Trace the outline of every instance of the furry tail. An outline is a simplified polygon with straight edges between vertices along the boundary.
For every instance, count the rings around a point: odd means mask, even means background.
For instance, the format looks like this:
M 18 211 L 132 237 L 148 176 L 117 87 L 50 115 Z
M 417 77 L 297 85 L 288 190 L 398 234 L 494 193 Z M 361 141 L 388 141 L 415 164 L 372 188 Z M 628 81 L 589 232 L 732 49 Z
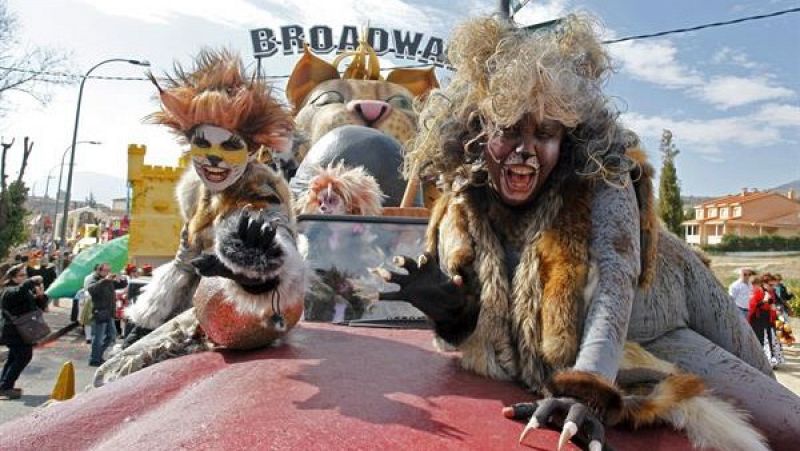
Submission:
M 144 289 L 134 304 L 125 310 L 125 315 L 137 325 L 151 329 L 155 329 L 168 320 L 191 307 L 194 292 L 201 278 L 196 273 L 173 260 L 166 264 L 160 266 L 154 270 L 152 280 Z
M 744 412 L 737 409 L 729 403 L 712 395 L 705 388 L 701 379 L 694 375 L 682 373 L 670 375 L 655 386 L 653 391 L 647 396 L 625 396 L 623 408 L 623 420 L 636 427 L 659 423 L 671 424 L 674 428 L 685 431 L 693 446 L 700 449 L 708 448 L 735 451 L 769 451 L 765 438 L 749 423 L 749 416 Z

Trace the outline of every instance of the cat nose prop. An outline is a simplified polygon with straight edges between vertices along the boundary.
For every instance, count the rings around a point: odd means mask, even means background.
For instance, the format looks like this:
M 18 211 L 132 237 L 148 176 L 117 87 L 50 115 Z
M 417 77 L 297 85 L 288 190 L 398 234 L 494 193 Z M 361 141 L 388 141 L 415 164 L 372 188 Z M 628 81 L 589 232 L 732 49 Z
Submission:
M 382 120 L 389 116 L 392 110 L 392 106 L 386 102 L 375 100 L 355 100 L 348 102 L 347 107 L 348 111 L 357 113 L 369 127 L 375 127 Z

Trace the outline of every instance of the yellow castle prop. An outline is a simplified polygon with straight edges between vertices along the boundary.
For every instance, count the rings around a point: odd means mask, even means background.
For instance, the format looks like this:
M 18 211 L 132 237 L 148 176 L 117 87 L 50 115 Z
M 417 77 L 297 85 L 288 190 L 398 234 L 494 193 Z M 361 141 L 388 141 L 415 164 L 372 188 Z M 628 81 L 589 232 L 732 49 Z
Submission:
M 165 262 L 174 257 L 175 250 L 178 246 L 181 229 L 181 219 L 175 195 L 175 188 L 187 165 L 186 157 L 180 158 L 177 167 L 147 165 L 144 162 L 147 149 L 145 145 L 129 144 L 128 149 L 128 179 L 131 186 L 131 209 L 129 231 L 129 261 L 138 266 L 146 264 L 157 265 Z

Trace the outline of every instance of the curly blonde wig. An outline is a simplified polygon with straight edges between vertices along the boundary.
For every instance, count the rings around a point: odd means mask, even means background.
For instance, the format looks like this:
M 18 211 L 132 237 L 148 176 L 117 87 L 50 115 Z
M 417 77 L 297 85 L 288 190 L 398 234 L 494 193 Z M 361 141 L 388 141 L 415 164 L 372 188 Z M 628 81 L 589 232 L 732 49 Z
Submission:
M 179 64 L 175 64 L 174 75 L 168 76 L 164 88 L 160 85 L 153 75 L 148 75 L 158 89 L 162 109 L 148 116 L 149 122 L 168 126 L 184 141 L 195 127 L 204 124 L 213 125 L 236 132 L 246 141 L 251 152 L 258 151 L 262 145 L 276 150 L 283 150 L 288 146 L 289 135 L 293 127 L 292 119 L 280 103 L 272 96 L 271 89 L 264 82 L 246 74 L 240 57 L 231 51 L 203 49 L 195 60 L 193 69 L 188 73 Z
M 611 69 L 610 60 L 594 29 L 594 22 L 586 16 L 570 15 L 549 28 L 537 30 L 518 29 L 512 24 L 493 17 L 475 18 L 461 25 L 454 32 L 448 55 L 457 72 L 448 87 L 433 92 L 422 106 L 420 116 L 420 132 L 411 147 L 406 163 L 406 174 L 411 175 L 415 169 L 425 178 L 440 177 L 446 188 L 455 183 L 466 186 L 481 183 L 487 177 L 482 151 L 487 138 L 494 130 L 512 126 L 528 114 L 539 121 L 547 119 L 561 123 L 567 129 L 561 152 L 569 154 L 560 160 L 572 165 L 579 174 L 614 182 L 623 173 L 632 169 L 635 163 L 624 155 L 624 149 L 636 138 L 618 124 L 616 112 L 601 89 Z

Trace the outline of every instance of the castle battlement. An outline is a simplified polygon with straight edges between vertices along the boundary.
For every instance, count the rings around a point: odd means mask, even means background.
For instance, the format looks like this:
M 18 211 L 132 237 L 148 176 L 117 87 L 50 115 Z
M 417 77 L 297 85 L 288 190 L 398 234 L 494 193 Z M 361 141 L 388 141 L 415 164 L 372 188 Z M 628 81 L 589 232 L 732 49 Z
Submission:
M 177 167 L 145 164 L 146 145 L 130 144 L 128 148 L 128 179 L 131 185 L 131 211 L 129 235 L 129 259 L 137 265 L 148 263 L 157 264 L 171 258 L 178 246 L 182 222 L 175 195 L 175 188 L 187 165 L 188 158 L 180 157 Z

